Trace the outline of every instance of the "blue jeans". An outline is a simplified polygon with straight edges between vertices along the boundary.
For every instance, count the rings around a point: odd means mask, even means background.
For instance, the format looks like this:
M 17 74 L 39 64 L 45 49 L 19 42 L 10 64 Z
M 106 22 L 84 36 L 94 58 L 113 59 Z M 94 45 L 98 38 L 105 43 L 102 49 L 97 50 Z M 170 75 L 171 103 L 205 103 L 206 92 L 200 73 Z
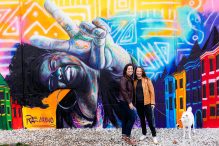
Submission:
M 120 101 L 120 106 L 122 114 L 122 134 L 127 136 L 130 137 L 132 128 L 135 122 L 136 117 L 137 115 L 136 116 L 136 112 L 135 110 L 131 110 L 129 107 L 128 103 L 123 101 Z

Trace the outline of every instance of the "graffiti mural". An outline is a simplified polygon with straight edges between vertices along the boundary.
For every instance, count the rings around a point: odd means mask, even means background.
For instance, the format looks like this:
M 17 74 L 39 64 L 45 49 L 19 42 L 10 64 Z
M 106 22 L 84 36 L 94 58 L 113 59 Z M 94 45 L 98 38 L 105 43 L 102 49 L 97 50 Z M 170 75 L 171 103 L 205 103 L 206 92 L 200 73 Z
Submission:
M 192 106 L 195 119 L 195 127 L 199 128 L 206 127 L 219 127 L 219 99 L 219 59 L 218 55 L 219 29 L 219 7 L 216 0 L 133 0 L 13 0 L 1 0 L 0 5 L 0 72 L 2 77 L 0 83 L 1 98 L 0 123 L 2 129 L 36 128 L 93 127 L 119 127 L 122 116 L 118 106 L 119 90 L 119 83 L 124 66 L 128 63 L 142 66 L 145 70 L 148 77 L 152 79 L 155 89 L 156 104 L 155 113 L 157 127 L 175 128 L 182 114 L 188 106 Z M 139 120 L 135 123 L 139 127 Z

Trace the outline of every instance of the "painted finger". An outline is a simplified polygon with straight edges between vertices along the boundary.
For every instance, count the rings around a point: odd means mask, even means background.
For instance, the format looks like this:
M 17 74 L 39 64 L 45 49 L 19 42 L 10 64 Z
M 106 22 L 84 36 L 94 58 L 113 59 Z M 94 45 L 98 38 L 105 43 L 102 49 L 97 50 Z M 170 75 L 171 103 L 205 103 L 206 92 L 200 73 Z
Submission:
M 52 39 L 47 37 L 41 36 L 32 36 L 30 39 L 30 41 L 31 45 L 32 45 L 39 48 L 51 50 L 55 50 L 60 51 L 67 50 L 69 48 L 69 44 L 67 40 L 62 40 Z
M 108 32 L 110 33 L 111 31 L 111 29 L 106 22 L 104 22 L 101 18 L 97 18 L 93 20 L 92 23 L 97 27 L 103 29 Z
M 96 28 L 96 26 L 94 24 L 86 22 L 82 22 L 80 25 L 80 29 L 82 33 L 83 32 L 85 34 L 90 36 L 94 38 L 103 38 L 107 35 L 106 34 L 105 30 L 98 28 Z
M 50 13 L 53 17 L 62 27 L 68 34 L 72 39 L 79 31 L 79 27 L 72 21 L 70 17 L 66 16 L 68 15 L 66 14 L 55 5 L 52 1 L 48 0 L 46 0 L 44 4 L 45 9 Z
M 90 50 L 90 42 L 88 42 L 81 40 L 77 40 L 75 43 L 74 39 L 66 40 L 61 40 L 53 39 L 41 36 L 34 36 L 30 38 L 30 42 L 33 46 L 44 49 L 51 50 L 59 51 L 68 53 L 80 58 L 84 58 L 84 54 L 85 56 Z

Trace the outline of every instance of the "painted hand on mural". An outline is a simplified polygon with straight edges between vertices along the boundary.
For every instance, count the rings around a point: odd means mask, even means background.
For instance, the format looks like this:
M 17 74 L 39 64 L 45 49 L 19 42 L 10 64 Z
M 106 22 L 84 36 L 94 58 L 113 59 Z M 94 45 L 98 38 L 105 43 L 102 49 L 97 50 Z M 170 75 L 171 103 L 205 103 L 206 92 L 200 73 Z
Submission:
M 44 6 L 45 8 L 62 27 L 69 36 L 70 40 L 60 40 L 39 36 L 35 36 L 31 37 L 30 41 L 32 45 L 38 48 L 42 48 L 46 53 L 42 55 L 38 59 L 40 63 L 39 70 L 36 74 L 40 78 L 35 82 L 41 82 L 37 85 L 41 85 L 45 88 L 48 88 L 50 93 L 58 89 L 71 89 L 71 91 L 76 93 L 76 97 L 77 106 L 79 109 L 80 114 L 89 119 L 95 119 L 97 108 L 98 97 L 101 89 L 99 87 L 104 84 L 99 85 L 103 77 L 104 76 L 109 80 L 110 78 L 115 79 L 109 76 L 116 76 L 117 80 L 122 74 L 123 69 L 126 64 L 131 62 L 131 56 L 121 47 L 114 42 L 110 34 L 110 28 L 101 18 L 97 18 L 92 21 L 92 23 L 87 22 L 83 22 L 78 26 L 53 3 L 49 0 L 46 0 Z M 107 112 L 105 109 L 105 114 L 110 114 L 112 118 L 113 111 L 108 106 L 112 104 L 114 109 L 116 103 L 110 103 L 111 101 L 116 102 L 116 100 L 105 94 L 103 102 L 108 103 Z M 109 72 L 107 75 L 103 75 L 103 70 Z M 76 111 L 70 108 L 72 116 Z M 66 100 L 65 96 L 63 100 Z M 79 125 L 83 127 L 83 124 Z M 111 84 L 112 88 L 114 88 Z M 113 91 L 113 93 L 117 91 Z
M 62 27 L 69 36 L 71 38 L 68 40 L 61 40 L 53 39 L 41 36 L 33 36 L 30 40 L 31 44 L 37 47 L 46 49 L 66 52 L 71 54 L 83 61 L 86 64 L 94 69 L 106 69 L 112 70 L 116 73 L 120 73 L 123 68 L 126 64 L 130 62 L 130 57 L 128 53 L 123 49 L 119 45 L 115 44 L 110 34 L 110 28 L 101 18 L 97 18 L 92 21 L 92 23 L 87 22 L 83 22 L 78 26 L 62 11 L 52 2 L 50 0 L 46 0 L 44 6 L 48 13 L 50 13 L 55 19 Z

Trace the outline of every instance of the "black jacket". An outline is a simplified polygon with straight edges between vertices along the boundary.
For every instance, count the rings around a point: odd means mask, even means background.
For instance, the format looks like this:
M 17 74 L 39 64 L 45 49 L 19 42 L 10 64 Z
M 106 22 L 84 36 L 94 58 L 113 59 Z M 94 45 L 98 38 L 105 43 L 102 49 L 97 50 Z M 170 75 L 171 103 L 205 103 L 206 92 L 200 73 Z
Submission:
M 130 77 L 126 76 L 124 77 L 122 77 L 120 81 L 120 91 L 121 99 L 119 99 L 128 103 L 128 104 L 132 102 L 133 101 L 134 89 L 133 85 L 133 81 Z

